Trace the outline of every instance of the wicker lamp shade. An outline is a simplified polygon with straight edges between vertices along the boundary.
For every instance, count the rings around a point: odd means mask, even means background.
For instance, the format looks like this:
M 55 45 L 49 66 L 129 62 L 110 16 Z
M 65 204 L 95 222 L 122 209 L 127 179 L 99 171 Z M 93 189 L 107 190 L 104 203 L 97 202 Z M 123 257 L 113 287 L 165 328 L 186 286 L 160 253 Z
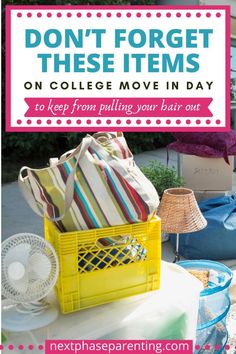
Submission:
M 164 191 L 158 211 L 158 215 L 161 219 L 163 232 L 180 234 L 185 233 L 189 233 L 193 232 L 198 231 L 206 227 L 207 223 L 200 210 L 197 203 L 193 192 L 191 189 L 183 188 L 172 188 Z

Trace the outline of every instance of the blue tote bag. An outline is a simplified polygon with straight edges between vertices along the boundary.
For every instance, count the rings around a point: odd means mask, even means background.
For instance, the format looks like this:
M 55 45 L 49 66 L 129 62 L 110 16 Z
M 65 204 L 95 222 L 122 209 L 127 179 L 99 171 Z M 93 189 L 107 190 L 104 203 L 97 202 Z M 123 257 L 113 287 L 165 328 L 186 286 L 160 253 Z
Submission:
M 200 209 L 208 223 L 207 227 L 200 231 L 192 233 L 180 235 L 180 244 L 179 251 L 182 256 L 188 259 L 209 259 L 213 260 L 236 259 L 236 198 L 232 196 L 225 196 L 211 199 L 200 202 L 199 205 Z M 176 239 L 175 235 L 171 235 L 171 241 L 175 246 Z

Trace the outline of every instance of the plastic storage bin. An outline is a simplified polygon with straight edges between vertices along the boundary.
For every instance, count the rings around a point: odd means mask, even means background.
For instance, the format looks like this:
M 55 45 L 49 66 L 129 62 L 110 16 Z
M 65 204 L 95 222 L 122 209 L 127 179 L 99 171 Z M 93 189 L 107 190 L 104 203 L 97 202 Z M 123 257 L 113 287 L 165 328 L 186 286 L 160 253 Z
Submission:
M 209 278 L 208 287 L 201 292 L 200 297 L 198 320 L 196 342 L 199 347 L 194 353 L 200 353 L 202 354 L 206 352 L 205 345 L 210 346 L 207 352 L 212 353 L 222 353 L 227 342 L 228 336 L 226 325 L 226 317 L 230 308 L 229 288 L 232 278 L 232 273 L 229 268 L 220 263 L 206 260 L 201 260 L 197 261 L 181 261 L 177 263 L 188 270 L 192 269 L 197 270 L 209 270 Z
M 160 282 L 161 240 L 161 223 L 159 218 L 155 218 L 150 221 L 133 224 L 89 230 L 63 233 L 60 233 L 53 223 L 45 219 L 45 237 L 54 247 L 59 258 L 60 267 L 58 280 L 55 287 L 56 293 L 61 309 L 62 313 L 69 313 L 97 305 L 106 303 L 133 295 L 135 295 L 159 288 Z

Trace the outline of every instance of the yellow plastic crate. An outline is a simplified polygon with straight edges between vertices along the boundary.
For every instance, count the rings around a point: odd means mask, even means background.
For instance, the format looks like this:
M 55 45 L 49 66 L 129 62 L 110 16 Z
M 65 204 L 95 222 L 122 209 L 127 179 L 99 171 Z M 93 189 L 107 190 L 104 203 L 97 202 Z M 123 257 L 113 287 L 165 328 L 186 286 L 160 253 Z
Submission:
M 62 313 L 69 313 L 97 305 L 106 303 L 126 297 L 143 293 L 149 291 L 158 289 L 160 284 L 161 238 L 161 223 L 159 218 L 155 218 L 150 221 L 133 224 L 89 230 L 63 233 L 60 233 L 54 224 L 45 219 L 45 237 L 54 247 L 58 256 L 60 267 L 58 280 L 55 287 L 56 293 L 61 309 Z M 101 245 L 100 241 L 107 238 L 115 238 L 115 243 L 107 246 Z

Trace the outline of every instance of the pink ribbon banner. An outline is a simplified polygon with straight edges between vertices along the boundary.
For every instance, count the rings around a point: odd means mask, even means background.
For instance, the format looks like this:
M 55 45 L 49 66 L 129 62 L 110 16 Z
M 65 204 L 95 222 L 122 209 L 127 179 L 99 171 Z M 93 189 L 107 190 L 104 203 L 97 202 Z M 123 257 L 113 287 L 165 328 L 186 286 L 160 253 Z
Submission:
M 167 98 L 105 98 L 101 97 L 97 98 L 42 98 L 25 98 L 25 101 L 29 107 L 25 114 L 25 117 L 110 117 L 165 117 L 212 117 L 212 113 L 209 106 L 212 101 L 212 98 L 177 98 L 175 97 Z

